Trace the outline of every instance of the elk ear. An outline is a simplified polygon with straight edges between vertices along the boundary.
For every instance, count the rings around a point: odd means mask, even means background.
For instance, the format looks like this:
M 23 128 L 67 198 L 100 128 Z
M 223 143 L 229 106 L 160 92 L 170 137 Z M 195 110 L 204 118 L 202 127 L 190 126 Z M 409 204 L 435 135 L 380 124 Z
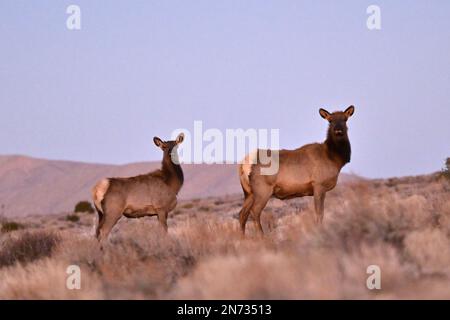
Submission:
M 163 141 L 158 137 L 154 137 L 153 140 L 156 146 L 157 146 L 161 148 L 162 148 L 163 144 Z
M 349 118 L 353 115 L 355 108 L 353 105 L 349 106 L 344 112 L 346 114 L 347 118 Z
M 319 109 L 319 114 L 320 114 L 323 119 L 324 117 L 324 119 L 329 121 L 331 116 L 331 114 L 326 110 L 322 108 Z
M 179 144 L 181 144 L 184 140 L 184 133 L 180 133 L 177 137 L 176 139 L 176 143 Z

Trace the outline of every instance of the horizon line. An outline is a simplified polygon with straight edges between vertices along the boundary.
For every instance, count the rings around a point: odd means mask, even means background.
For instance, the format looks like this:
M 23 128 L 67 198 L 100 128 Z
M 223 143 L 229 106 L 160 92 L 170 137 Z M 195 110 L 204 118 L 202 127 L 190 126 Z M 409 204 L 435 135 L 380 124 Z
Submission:
M 15 158 L 13 157 L 22 158 L 26 158 L 34 160 L 42 161 L 55 162 L 67 162 L 77 164 L 95 165 L 112 166 L 120 167 L 123 166 L 140 164 L 151 163 L 160 163 L 162 160 L 151 160 L 133 161 L 125 163 L 110 163 L 92 162 L 80 160 L 63 159 L 59 158 L 60 159 L 47 158 L 36 156 L 21 154 L 6 154 L 0 153 L 0 158 Z M 344 174 L 361 178 L 365 180 L 378 180 L 380 179 L 385 180 L 393 178 L 398 178 L 417 177 L 431 175 L 439 173 L 442 170 L 436 170 L 436 171 L 425 173 L 408 175 L 396 176 L 370 177 L 365 176 L 357 173 L 351 172 L 340 172 Z M 187 163 L 183 165 L 238 165 L 238 163 L 215 163 L 211 164 L 205 163 Z

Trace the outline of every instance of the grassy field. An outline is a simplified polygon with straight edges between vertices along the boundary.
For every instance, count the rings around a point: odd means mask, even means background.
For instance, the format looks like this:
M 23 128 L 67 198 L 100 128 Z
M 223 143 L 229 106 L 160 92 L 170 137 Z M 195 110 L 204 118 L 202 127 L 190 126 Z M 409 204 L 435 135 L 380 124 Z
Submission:
M 327 195 L 324 224 L 318 228 L 313 222 L 313 203 L 310 197 L 287 201 L 271 200 L 262 215 L 266 237 L 258 238 L 250 220 L 246 239 L 241 239 L 237 218 L 242 202 L 241 196 L 195 200 L 180 203 L 169 218 L 169 234 L 165 235 L 161 230 L 156 218 L 122 219 L 114 229 L 109 242 L 102 252 L 93 236 L 96 215 L 85 213 L 28 217 L 15 221 L 3 220 L 0 235 L 0 299 L 391 299 L 396 298 L 405 299 L 450 298 L 450 183 L 439 174 L 425 176 L 363 181 L 339 186 Z M 81 269 L 81 290 L 68 290 L 66 286 L 68 265 L 78 265 Z M 378 265 L 381 269 L 381 290 L 369 290 L 366 286 L 368 265 Z

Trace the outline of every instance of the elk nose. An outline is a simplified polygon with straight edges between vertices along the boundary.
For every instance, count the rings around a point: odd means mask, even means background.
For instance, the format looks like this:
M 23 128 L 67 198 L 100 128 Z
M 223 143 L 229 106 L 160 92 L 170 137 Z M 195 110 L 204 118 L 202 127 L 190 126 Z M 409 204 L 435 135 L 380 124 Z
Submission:
M 339 136 L 339 135 L 343 135 L 343 130 L 341 129 L 336 129 L 335 132 L 335 134 Z

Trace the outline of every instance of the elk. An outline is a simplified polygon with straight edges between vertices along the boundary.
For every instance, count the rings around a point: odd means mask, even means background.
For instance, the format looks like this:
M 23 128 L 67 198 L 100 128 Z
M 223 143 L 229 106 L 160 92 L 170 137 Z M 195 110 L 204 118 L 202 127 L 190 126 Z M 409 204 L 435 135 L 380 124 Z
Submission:
M 261 174 L 261 169 L 265 167 L 260 160 L 260 151 L 266 152 L 270 155 L 274 151 L 268 150 L 258 150 L 258 152 L 247 155 L 238 167 L 239 176 L 245 199 L 239 217 L 242 234 L 244 235 L 246 223 L 251 212 L 258 232 L 263 234 L 260 216 L 268 201 L 272 197 L 284 200 L 297 197 L 314 196 L 315 222 L 319 224 L 323 222 L 325 194 L 336 186 L 340 171 L 344 165 L 350 162 L 351 148 L 347 132 L 347 120 L 354 114 L 355 106 L 350 106 L 344 111 L 339 111 L 331 113 L 324 109 L 319 110 L 320 116 L 329 122 L 326 140 L 322 143 L 308 144 L 294 150 L 278 150 L 278 170 L 275 174 L 267 175 Z
M 182 169 L 178 162 L 177 146 L 183 142 L 185 134 L 181 133 L 174 141 L 163 141 L 157 137 L 153 138 L 154 144 L 163 150 L 163 157 L 161 169 L 145 174 L 127 178 L 105 178 L 98 182 L 92 190 L 93 201 L 99 217 L 98 224 L 96 230 L 96 237 L 100 242 L 107 237 L 114 226 L 122 216 L 129 218 L 140 218 L 146 216 L 158 216 L 159 221 L 166 232 L 168 228 L 167 223 L 168 213 L 176 207 L 177 201 L 177 195 L 183 184 L 184 178 Z

